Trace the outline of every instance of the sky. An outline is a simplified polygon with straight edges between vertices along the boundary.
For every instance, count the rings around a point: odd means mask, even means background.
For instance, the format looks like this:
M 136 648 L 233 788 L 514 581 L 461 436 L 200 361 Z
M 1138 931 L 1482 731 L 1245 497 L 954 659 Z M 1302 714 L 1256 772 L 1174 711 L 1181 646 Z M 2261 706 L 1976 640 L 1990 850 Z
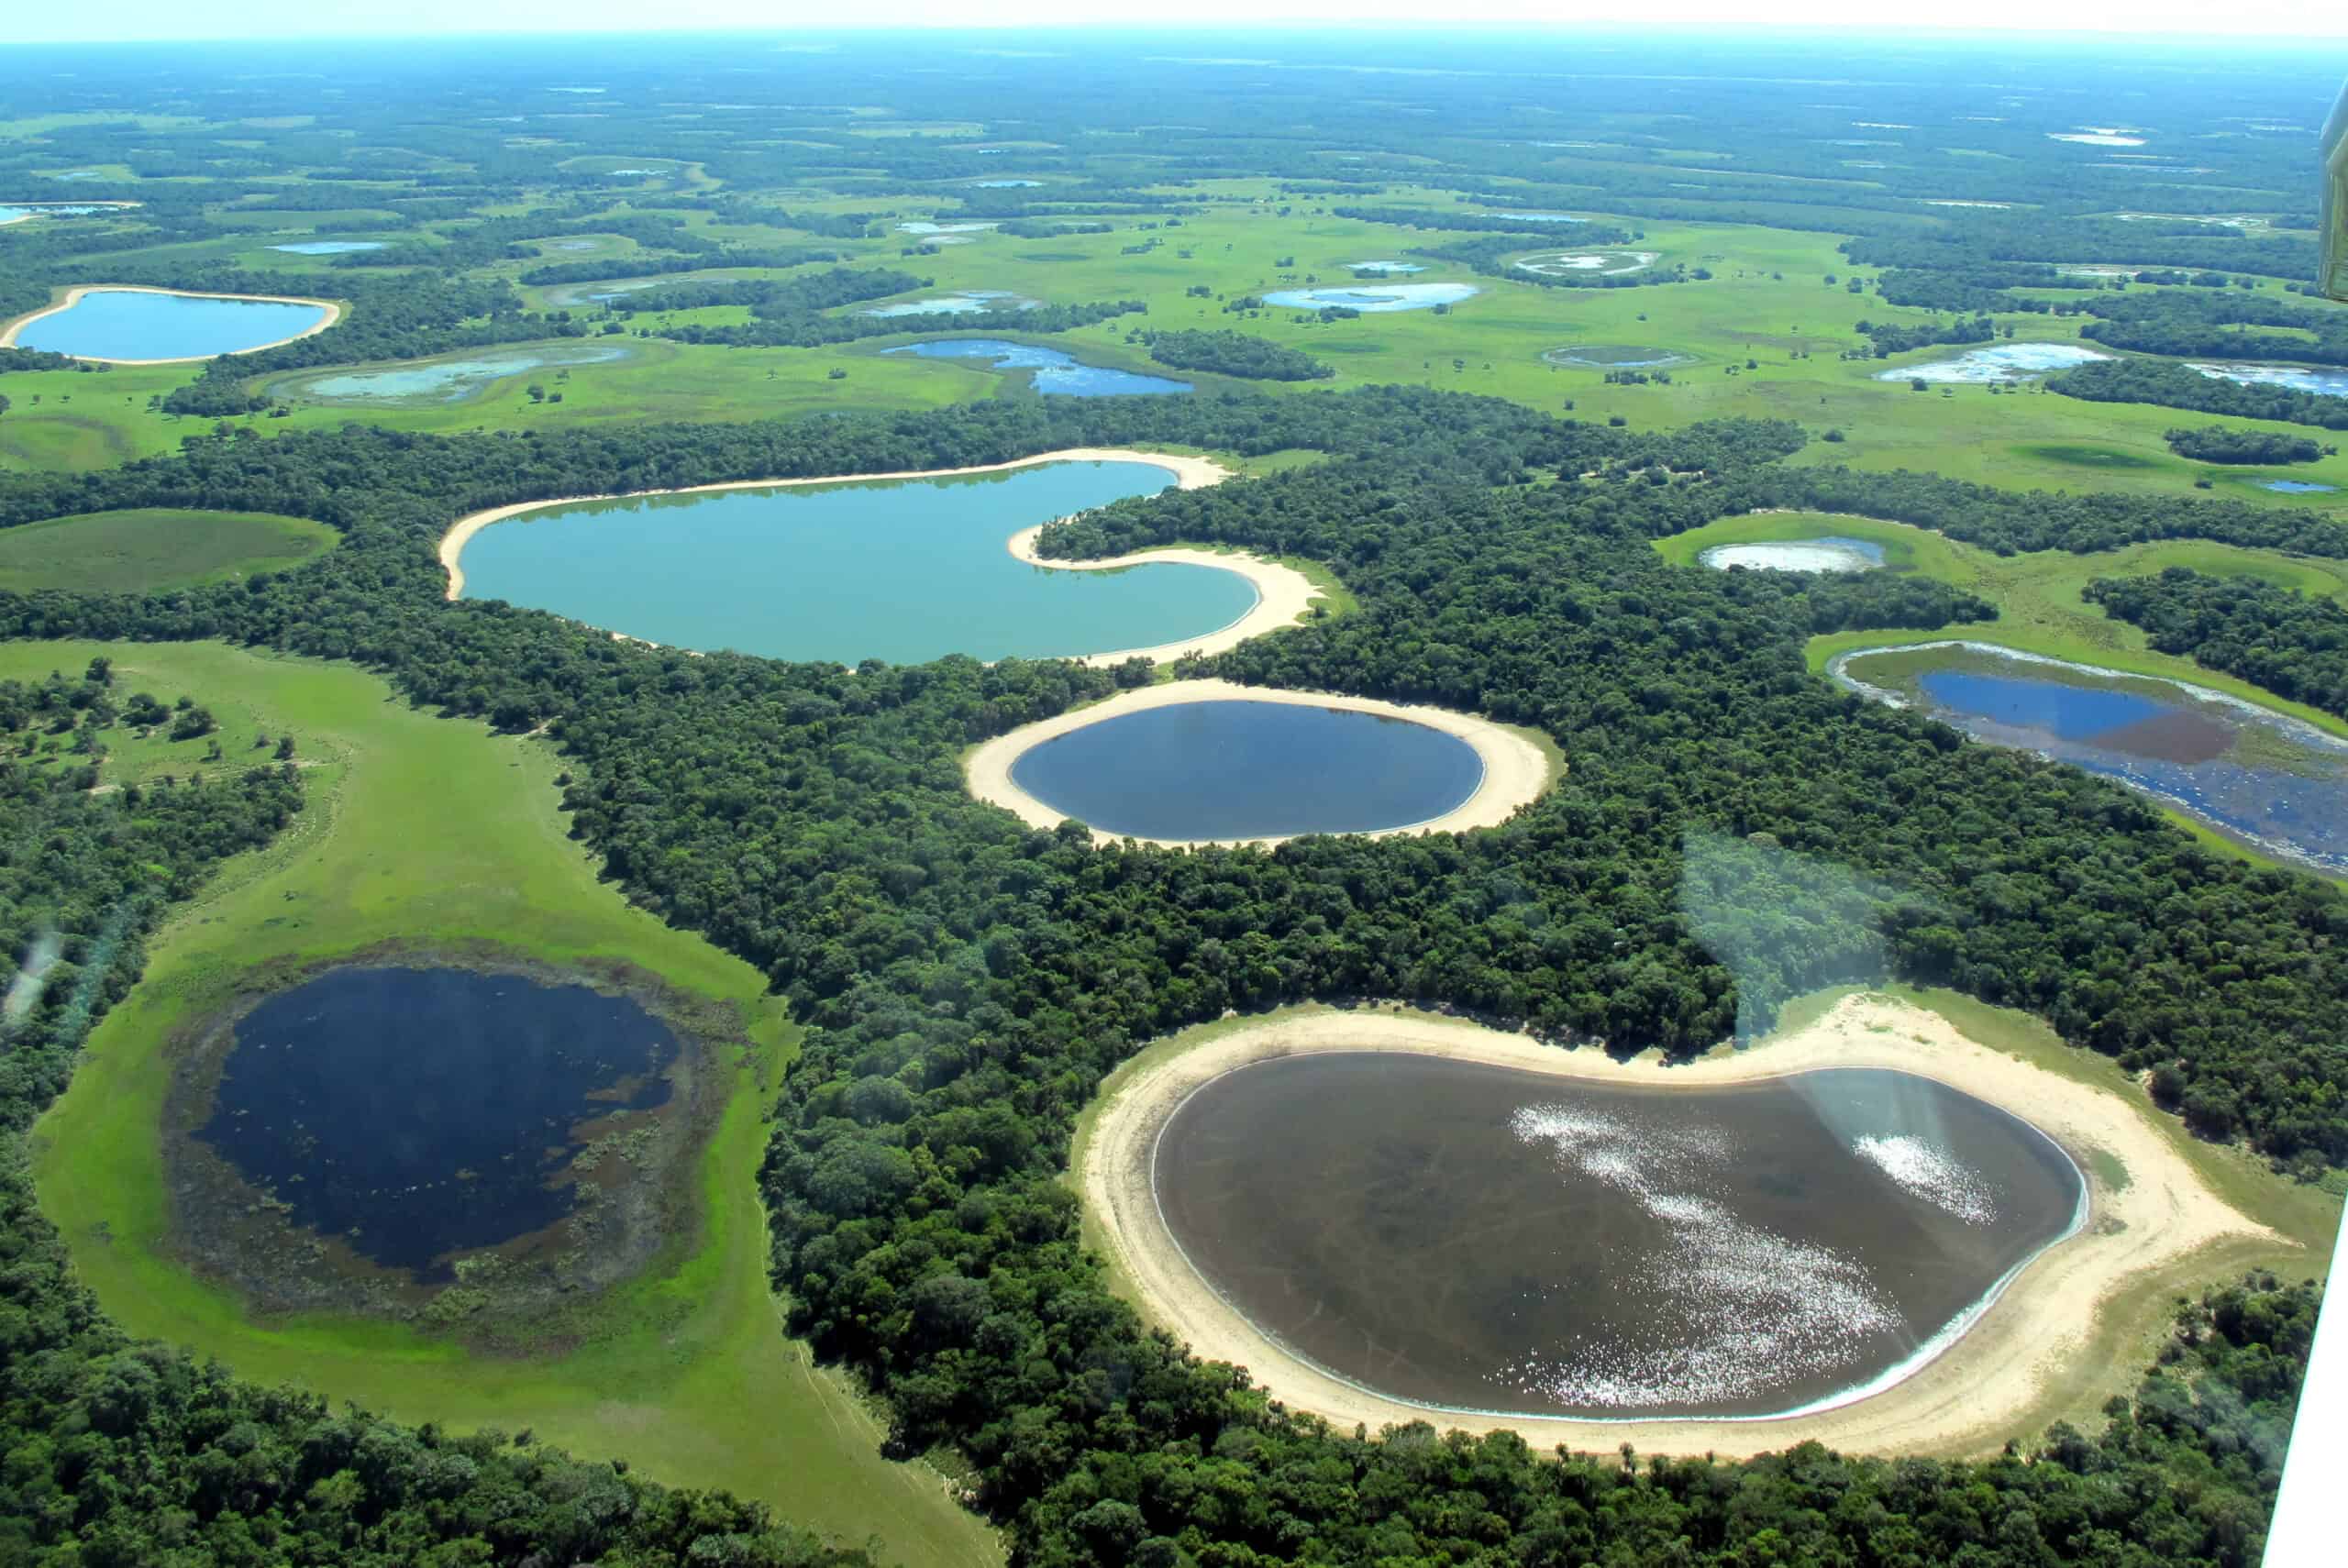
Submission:
M 25 0 L 13 6 L 4 35 L 12 42 L 420 35 L 471 33 L 759 30 L 837 27 L 846 17 L 857 27 L 1063 27 L 1098 24 L 1105 8 L 1118 26 L 1246 28 L 1319 25 L 1478 23 L 1551 28 L 1578 23 L 1655 24 L 1653 0 L 1162 0 L 1161 4 L 1105 7 L 1097 0 L 863 0 L 849 7 L 826 0 L 668 0 L 649 8 L 639 0 L 243 0 L 227 6 L 190 6 L 183 0 L 112 0 L 103 6 L 39 6 Z M 2131 37 L 2162 34 L 2277 39 L 2348 39 L 2348 6 L 2324 0 L 2111 0 L 2100 6 L 2049 6 L 2045 0 L 1923 0 L 1921 5 L 1888 8 L 1877 0 L 1773 0 L 1767 12 L 1772 26 L 1851 28 L 1872 34 L 1916 28 L 2043 32 L 2103 29 Z M 1674 0 L 1667 20 L 1675 28 L 1755 27 L 1753 0 Z

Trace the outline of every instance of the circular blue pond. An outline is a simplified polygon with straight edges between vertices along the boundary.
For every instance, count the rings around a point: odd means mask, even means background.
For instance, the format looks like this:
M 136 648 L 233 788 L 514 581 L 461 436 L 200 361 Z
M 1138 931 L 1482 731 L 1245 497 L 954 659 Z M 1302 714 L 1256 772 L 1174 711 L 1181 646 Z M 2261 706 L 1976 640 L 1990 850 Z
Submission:
M 332 317 L 328 307 L 276 301 L 220 298 L 127 289 L 92 289 L 69 306 L 28 323 L 17 335 L 17 348 L 115 361 L 156 361 L 202 359 L 252 350 L 299 336 Z
M 1012 764 L 1012 783 L 1047 805 L 1110 834 L 1178 843 L 1388 831 L 1427 822 L 1464 804 L 1483 782 L 1482 760 L 1468 743 L 1422 723 L 1353 710 L 1238 699 L 1181 702 L 1104 719 L 1031 746 Z
M 498 1245 L 552 1225 L 572 1212 L 576 1195 L 569 1167 L 601 1123 L 666 1103 L 681 1046 L 670 1030 L 633 1001 L 575 984 L 544 984 L 511 974 L 398 966 L 336 969 L 264 1000 L 237 1022 L 207 1119 L 194 1133 L 252 1187 L 273 1195 L 294 1224 L 345 1242 L 371 1262 L 428 1280 L 448 1280 L 451 1254 Z
M 888 354 L 908 354 L 925 359 L 972 359 L 987 360 L 995 370 L 1028 371 L 1034 391 L 1045 394 L 1086 397 L 1186 393 L 1193 390 L 1191 382 L 1085 364 L 1060 350 L 987 338 L 956 338 L 926 341 L 887 350 Z
M 1113 571 L 1053 569 L 1028 565 L 1008 553 L 1007 540 L 1024 529 L 1126 498 L 1155 494 L 1173 482 L 1168 470 L 1149 464 L 1069 462 L 983 476 L 709 492 L 559 506 L 495 524 L 469 541 L 460 556 L 467 597 L 505 599 L 656 642 L 801 660 L 920 662 L 959 652 L 985 659 L 1074 656 L 1172 643 L 1224 628 L 1246 614 L 1257 601 L 1253 586 L 1235 571 L 1162 562 Z

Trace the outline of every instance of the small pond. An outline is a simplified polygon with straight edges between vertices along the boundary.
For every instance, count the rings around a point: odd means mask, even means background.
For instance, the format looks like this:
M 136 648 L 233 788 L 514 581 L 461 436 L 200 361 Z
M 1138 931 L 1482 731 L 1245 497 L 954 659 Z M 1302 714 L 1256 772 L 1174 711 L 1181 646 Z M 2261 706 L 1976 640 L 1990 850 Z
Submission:
M 1158 376 L 1089 365 L 1062 351 L 1002 340 L 977 338 L 931 340 L 883 351 L 889 354 L 909 354 L 926 359 L 974 359 L 991 361 L 990 368 L 1002 371 L 1026 371 L 1033 390 L 1045 394 L 1086 397 L 1186 393 L 1193 390 L 1192 383 Z
M 2348 744 L 2299 721 L 2201 687 L 2044 659 L 1978 644 L 1943 642 L 1841 656 L 1829 670 L 1845 687 L 1899 705 L 1914 706 L 1984 741 L 2036 752 L 2127 784 L 2236 838 L 2325 870 L 2348 872 Z
M 2317 394 L 2348 397 L 2348 370 L 2310 367 L 2224 362 L 2195 362 L 2188 367 L 2210 378 L 2227 380 L 2248 385 L 2274 386 Z
M 2272 480 L 2260 482 L 2259 488 L 2271 491 L 2287 494 L 2335 493 L 2337 487 L 2319 482 L 2290 480 Z
M 1036 309 L 1041 302 L 1000 290 L 963 290 L 952 293 L 864 308 L 855 314 L 878 317 L 894 317 L 944 315 L 981 315 L 997 311 L 1010 312 Z
M 385 248 L 384 242 L 345 240 L 315 240 L 272 245 L 267 248 L 276 251 L 305 256 L 328 256 L 371 251 Z
M 970 182 L 974 188 L 991 189 L 1027 189 L 1041 188 L 1043 182 L 1024 179 L 983 179 Z
M 1700 564 L 1721 569 L 1735 567 L 1809 573 L 1855 572 L 1879 569 L 1885 565 L 1884 547 L 1869 541 L 1837 536 L 1828 536 L 1807 539 L 1761 542 L 1719 546 L 1702 551 L 1697 558 Z
M 326 402 L 390 405 L 453 403 L 473 396 L 500 380 L 531 371 L 614 362 L 630 358 L 635 350 L 620 343 L 583 342 L 502 348 L 459 358 L 422 361 L 375 368 L 304 373 L 271 381 L 267 390 L 272 394 Z
M 966 235 L 994 229 L 997 226 L 996 222 L 985 221 L 948 222 L 943 223 L 927 220 L 916 220 L 898 223 L 897 227 L 900 232 L 921 236 Z
M 206 1118 L 194 1134 L 249 1186 L 271 1196 L 292 1225 L 346 1243 L 370 1262 L 426 1282 L 450 1280 L 452 1256 L 511 1242 L 570 1218 L 588 1183 L 573 1164 L 593 1140 L 669 1100 L 681 1046 L 674 1032 L 634 1001 L 586 987 L 466 969 L 388 966 L 334 969 L 263 1000 L 236 1022 Z
M 1577 368 L 1620 369 L 1671 368 L 1696 362 L 1696 356 L 1656 347 L 1608 344 L 1575 344 L 1545 350 L 1543 359 L 1553 364 Z
M 989 476 L 721 491 L 583 503 L 526 513 L 485 528 L 463 547 L 466 597 L 504 599 L 660 643 L 798 660 L 921 662 L 958 652 L 985 659 L 1080 655 L 1170 643 L 1229 626 L 1255 607 L 1257 591 L 1242 575 L 1216 569 L 1163 562 L 1119 571 L 1047 569 L 1023 563 L 1005 546 L 1018 531 L 1124 498 L 1154 494 L 1173 483 L 1168 470 L 1142 463 L 1058 463 Z
M 1386 275 L 1404 275 L 1419 273 L 1428 270 L 1423 265 L 1393 260 L 1373 260 L 1346 263 L 1348 270 L 1356 274 Z
M 26 324 L 17 335 L 17 347 L 113 361 L 181 360 L 249 351 L 293 338 L 331 318 L 331 310 L 323 306 L 274 301 L 220 298 L 126 289 L 92 289 L 70 306 Z
M 1543 276 L 1568 276 L 1579 274 L 1619 275 L 1643 271 L 1658 259 L 1659 253 L 1641 250 L 1554 253 L 1524 259 L 1513 263 L 1517 269 Z
M 1483 762 L 1468 743 L 1422 723 L 1351 710 L 1243 699 L 1181 702 L 1121 714 L 1050 738 L 1023 752 L 1012 765 L 1012 782 L 1047 805 L 1109 834 L 1173 841 L 1237 840 L 1301 834 L 1378 832 L 1409 826 L 1443 815 L 1465 802 L 1482 783 Z
M 1360 288 L 1331 287 L 1275 291 L 1262 296 L 1268 305 L 1311 310 L 1341 307 L 1368 315 L 1416 310 L 1456 304 L 1478 294 L 1476 286 L 1457 283 L 1405 283 Z
M 1600 1418 L 1769 1416 L 1840 1403 L 1898 1381 L 1960 1335 L 2021 1265 L 2083 1220 L 2084 1183 L 2066 1154 L 2007 1112 L 1925 1078 L 1877 1069 L 1833 1069 L 1709 1089 L 1597 1083 L 1412 1053 L 1305 1053 L 1248 1065 L 1206 1083 L 1177 1110 L 1159 1136 L 1151 1170 L 1160 1214 L 1192 1266 L 1228 1304 L 1295 1355 L 1374 1392 L 1445 1409 Z
M 2090 362 L 2110 359 L 2114 356 L 2074 345 L 2034 343 L 2012 343 L 1972 349 L 1955 358 L 1877 372 L 1875 379 L 1883 381 L 1924 381 L 1930 382 L 1971 383 L 2010 382 L 2032 380 L 2041 375 Z
M 1494 217 L 1539 224 L 1583 224 L 1589 221 L 1583 217 L 1552 212 L 1532 212 L 1508 211 L 1496 213 L 1480 213 L 1473 215 L 1487 217 Z
M 86 204 L 28 203 L 15 204 L 0 204 L 0 226 L 37 217 L 84 215 L 111 210 L 104 205 Z

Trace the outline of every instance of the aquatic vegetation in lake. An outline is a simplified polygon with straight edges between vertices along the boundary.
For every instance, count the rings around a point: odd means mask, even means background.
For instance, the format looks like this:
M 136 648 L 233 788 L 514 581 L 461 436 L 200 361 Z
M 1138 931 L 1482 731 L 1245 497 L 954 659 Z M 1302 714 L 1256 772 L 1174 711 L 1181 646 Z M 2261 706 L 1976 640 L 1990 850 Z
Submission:
M 2050 371 L 2108 359 L 2114 356 L 2076 345 L 2039 343 L 2008 343 L 1971 349 L 1954 358 L 1877 372 L 1876 380 L 1885 381 L 1921 380 L 1930 382 L 1977 384 L 2013 382 L 2032 380 Z

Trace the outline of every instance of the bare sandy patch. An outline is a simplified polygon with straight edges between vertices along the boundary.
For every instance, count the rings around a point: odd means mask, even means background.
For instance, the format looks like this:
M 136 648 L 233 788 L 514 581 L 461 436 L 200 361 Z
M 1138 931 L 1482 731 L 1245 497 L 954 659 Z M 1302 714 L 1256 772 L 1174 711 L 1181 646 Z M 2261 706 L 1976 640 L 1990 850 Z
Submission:
M 965 778 L 975 797 L 1010 811 L 1032 826 L 1048 831 L 1066 820 L 1066 814 L 1021 789 L 1010 777 L 1018 756 L 1034 745 L 1104 720 L 1162 707 L 1199 701 L 1240 701 L 1360 712 L 1419 723 L 1463 740 L 1476 751 L 1484 769 L 1479 788 L 1461 805 L 1435 818 L 1359 835 L 1375 838 L 1498 826 L 1542 792 L 1553 775 L 1548 755 L 1523 734 L 1490 721 L 1454 711 L 1343 695 L 1246 686 L 1222 679 L 1191 679 L 1127 690 L 1104 701 L 1021 727 L 977 746 L 964 760 Z M 1211 844 L 1271 845 L 1296 834 L 1251 839 L 1188 841 L 1141 839 L 1133 841 L 1180 848 Z M 1125 843 L 1126 836 L 1094 830 L 1095 844 Z
M 1230 470 L 1205 458 L 1110 448 L 1069 448 L 995 464 L 947 469 L 730 481 L 697 486 L 574 496 L 526 502 L 477 512 L 460 518 L 442 537 L 438 548 L 439 561 L 450 578 L 445 597 L 451 602 L 463 596 L 464 580 L 460 560 L 464 546 L 485 527 L 530 512 L 586 502 L 746 490 L 783 488 L 867 481 L 914 480 L 999 472 L 1063 461 L 1113 461 L 1148 464 L 1175 473 L 1178 489 L 1202 489 L 1232 477 Z
M 231 356 L 257 353 L 316 335 L 339 322 L 348 309 L 343 302 L 300 296 L 266 296 L 123 284 L 74 285 L 52 304 L 13 319 L 0 328 L 0 348 L 16 347 L 19 332 L 33 323 L 69 309 L 91 293 L 127 292 L 260 303 L 297 304 L 321 308 L 327 313 L 324 318 L 299 332 L 271 342 L 226 352 Z M 95 363 L 138 366 L 193 363 L 222 356 L 201 355 L 158 359 L 121 359 L 92 355 L 72 355 L 75 359 Z
M 1986 1048 L 1935 1014 L 1881 996 L 1851 996 L 1813 1024 L 1742 1052 L 1723 1052 L 1676 1067 L 1648 1055 L 1623 1064 L 1594 1049 L 1565 1050 L 1479 1025 L 1388 1010 L 1295 1013 L 1202 1039 L 1180 1035 L 1146 1050 L 1109 1079 L 1096 1121 L 1076 1147 L 1073 1171 L 1102 1247 L 1135 1291 L 1146 1314 L 1186 1342 L 1201 1358 L 1243 1365 L 1278 1398 L 1345 1427 L 1422 1421 L 1478 1431 L 1513 1430 L 1536 1446 L 1604 1450 L 1627 1441 L 1643 1452 L 1745 1457 L 1813 1439 L 1843 1451 L 1889 1452 L 1985 1450 L 2018 1435 L 2039 1398 L 2084 1352 L 2103 1305 L 2133 1281 L 2221 1241 L 2272 1236 L 2213 1194 L 2153 1123 L 2149 1108 Z M 1397 1050 L 1498 1065 L 1565 1077 L 1695 1088 L 1749 1082 L 1828 1067 L 1884 1067 L 1929 1077 L 2011 1112 L 2056 1140 L 2088 1174 L 2088 1151 L 2102 1150 L 2121 1161 L 2130 1180 L 2115 1190 L 2091 1176 L 2088 1222 L 2027 1264 L 1967 1332 L 1910 1376 L 1862 1400 L 1812 1414 L 1765 1419 L 1608 1419 L 1456 1414 L 1381 1396 L 1330 1375 L 1283 1349 L 1223 1300 L 1185 1259 L 1159 1216 L 1151 1174 L 1157 1132 L 1192 1091 L 1224 1072 L 1254 1061 L 1306 1052 Z

